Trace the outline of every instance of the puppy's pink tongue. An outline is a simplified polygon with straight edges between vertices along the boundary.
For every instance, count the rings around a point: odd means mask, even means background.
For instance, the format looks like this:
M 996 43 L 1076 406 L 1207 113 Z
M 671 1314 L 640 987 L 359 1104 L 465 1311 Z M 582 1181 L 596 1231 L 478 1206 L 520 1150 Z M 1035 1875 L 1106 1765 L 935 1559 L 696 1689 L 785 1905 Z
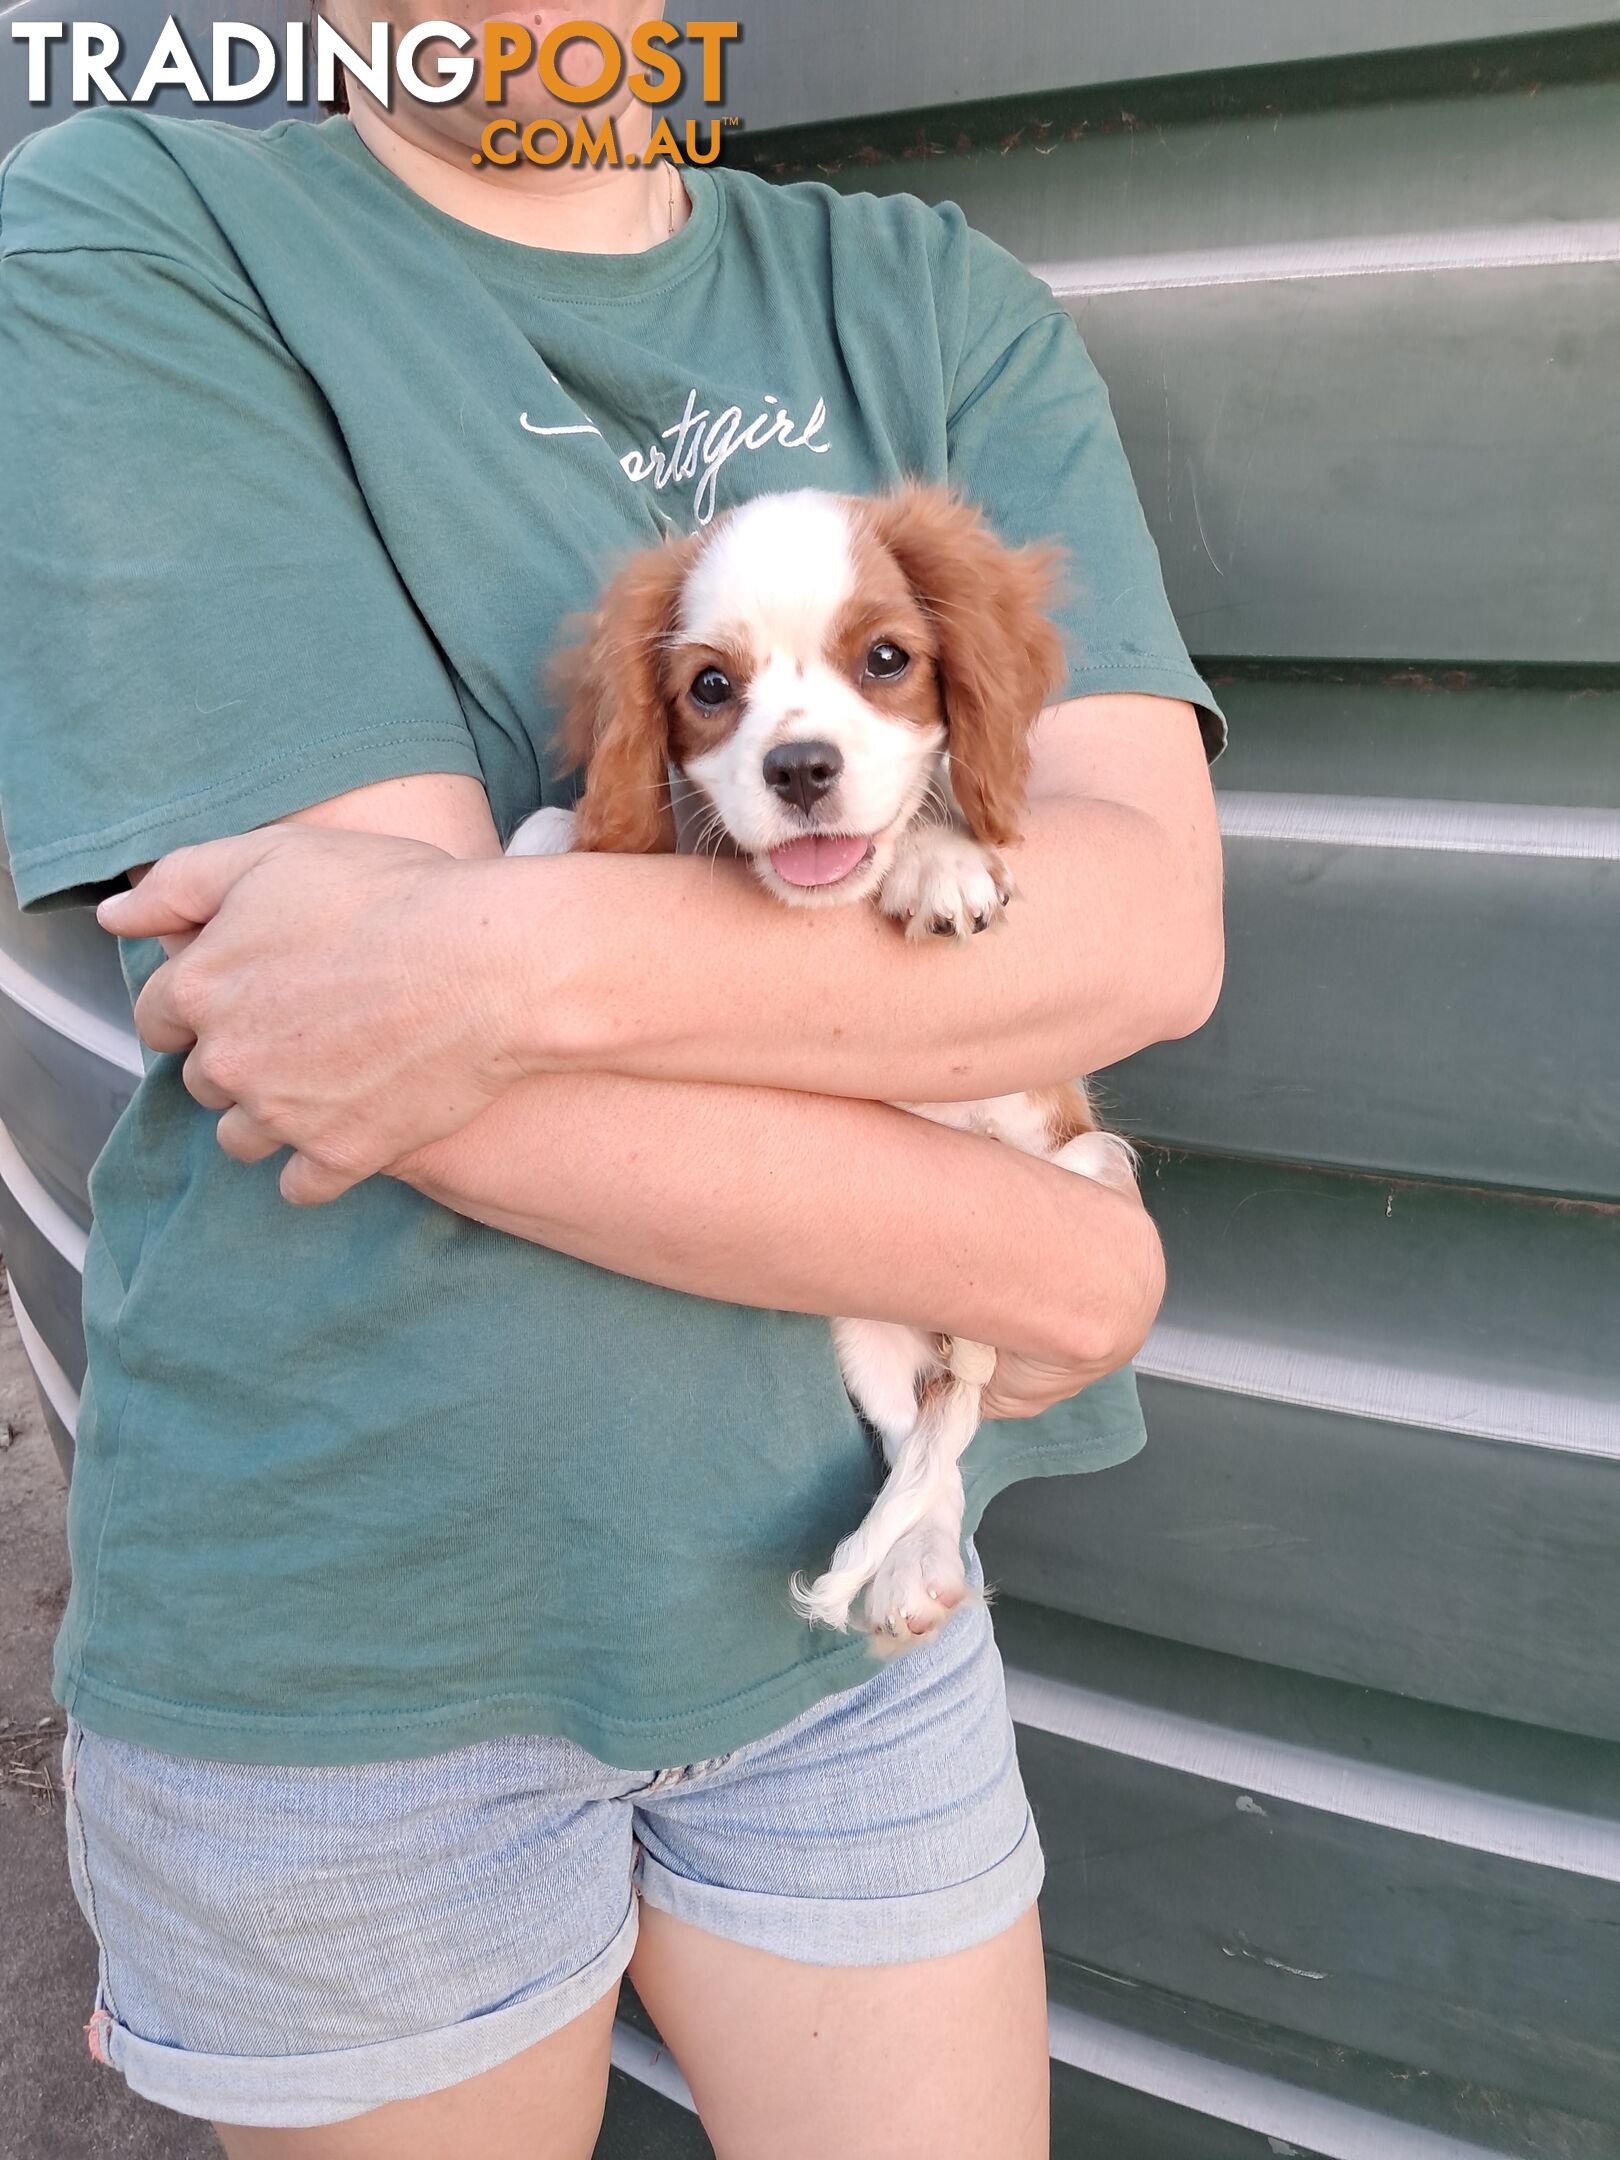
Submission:
M 789 884 L 805 887 L 826 885 L 842 879 L 866 856 L 870 843 L 866 837 L 811 835 L 770 849 L 769 860 L 777 875 Z

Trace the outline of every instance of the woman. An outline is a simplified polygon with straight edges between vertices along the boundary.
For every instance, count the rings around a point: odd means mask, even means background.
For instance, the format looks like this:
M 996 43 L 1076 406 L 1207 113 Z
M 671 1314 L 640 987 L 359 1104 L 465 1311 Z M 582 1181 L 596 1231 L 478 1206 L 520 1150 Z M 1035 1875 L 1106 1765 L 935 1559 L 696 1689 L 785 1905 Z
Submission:
M 1219 856 L 1206 765 L 1222 723 L 1177 634 L 1100 384 L 1051 292 L 946 206 L 651 164 L 475 169 L 482 105 L 378 104 L 356 89 L 352 116 L 250 132 L 97 110 L 23 146 L 0 194 L 0 424 L 6 473 L 3 803 L 22 904 L 110 900 L 150 1067 L 95 1170 L 85 1304 L 89 1367 L 70 1505 L 74 1587 L 59 1643 L 75 1885 L 102 1952 L 91 2048 L 145 2094 L 215 2121 L 232 2156 L 586 2155 L 600 2123 L 616 1986 L 626 1967 L 684 2071 L 721 2156 L 1042 2153 L 1047 2073 L 1036 1893 L 1042 1872 L 987 1615 L 977 1608 L 892 1665 L 795 1620 L 783 1588 L 865 1510 L 876 1465 L 840 1384 L 824 1314 L 920 1319 L 1001 1347 L 988 1423 L 966 1458 L 970 1525 L 1010 1479 L 1117 1462 L 1143 1438 L 1128 1370 L 1161 1295 L 1159 1246 L 1138 1201 L 884 1106 L 1049 1083 L 1200 1025 L 1220 981 Z M 768 488 L 876 491 L 906 472 L 953 481 L 1011 541 L 1056 534 L 1078 561 L 1066 696 L 1043 717 L 1010 923 L 962 952 L 909 947 L 866 909 L 794 913 L 719 866 L 684 858 L 505 861 L 499 840 L 555 786 L 537 661 L 623 551 Z M 621 87 L 608 101 L 625 152 L 645 148 L 652 115 Z M 623 37 L 646 11 L 619 0 L 598 15 Z M 548 111 L 531 75 L 508 114 Z

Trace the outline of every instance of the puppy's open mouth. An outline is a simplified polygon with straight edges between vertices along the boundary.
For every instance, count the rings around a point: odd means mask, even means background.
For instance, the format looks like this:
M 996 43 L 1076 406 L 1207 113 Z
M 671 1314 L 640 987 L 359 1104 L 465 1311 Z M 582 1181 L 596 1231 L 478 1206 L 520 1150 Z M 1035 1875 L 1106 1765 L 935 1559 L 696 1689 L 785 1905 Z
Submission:
M 773 870 L 784 883 L 801 887 L 826 887 L 842 881 L 868 862 L 875 852 L 875 839 L 864 835 L 839 835 L 814 833 L 772 848 L 767 856 Z

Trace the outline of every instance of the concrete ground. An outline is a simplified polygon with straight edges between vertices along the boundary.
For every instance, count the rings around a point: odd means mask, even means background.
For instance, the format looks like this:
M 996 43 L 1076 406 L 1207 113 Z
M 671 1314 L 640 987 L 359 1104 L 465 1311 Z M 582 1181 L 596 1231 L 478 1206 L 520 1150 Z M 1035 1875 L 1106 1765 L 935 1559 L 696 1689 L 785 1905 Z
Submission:
M 208 2127 L 132 2097 L 117 2074 L 91 2062 L 82 2031 L 93 2004 L 96 1961 L 93 1941 L 74 1900 L 66 1868 L 59 1769 L 62 1721 L 49 1693 L 50 1651 L 69 1585 L 63 1522 L 65 1487 L 8 1305 L 0 1292 L 0 2004 L 0 2160 L 218 2160 L 219 2148 Z

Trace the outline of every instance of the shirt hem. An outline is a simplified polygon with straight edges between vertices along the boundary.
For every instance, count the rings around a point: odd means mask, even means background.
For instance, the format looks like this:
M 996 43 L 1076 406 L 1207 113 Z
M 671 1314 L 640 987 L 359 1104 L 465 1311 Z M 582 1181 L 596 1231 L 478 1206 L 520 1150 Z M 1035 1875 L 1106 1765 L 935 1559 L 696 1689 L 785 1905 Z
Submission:
M 541 1691 L 520 1691 L 416 1710 L 316 1714 L 231 1711 L 165 1699 L 98 1678 L 75 1663 L 56 1673 L 55 1698 L 78 1723 L 99 1735 L 178 1757 L 239 1763 L 318 1767 L 412 1759 L 506 1737 L 544 1735 L 568 1739 L 612 1768 L 648 1772 L 713 1758 L 769 1737 L 826 1697 L 860 1684 L 877 1670 L 864 1639 L 855 1636 L 719 1703 L 665 1718 L 626 1719 Z M 965 1534 L 971 1536 L 994 1494 L 1026 1476 L 1078 1474 L 1114 1466 L 1138 1452 L 1147 1438 L 1139 1418 L 1100 1434 L 1031 1443 L 1006 1451 L 976 1474 L 967 1469 Z
M 1148 1438 L 1140 1413 L 1127 1422 L 1087 1437 L 1028 1441 L 976 1469 L 970 1451 L 963 1464 L 965 1499 L 964 1536 L 974 1535 L 990 1502 L 1006 1487 L 1032 1477 L 1086 1474 L 1118 1466 L 1141 1452 Z
M 568 1739 L 614 1769 L 653 1772 L 726 1753 L 772 1734 L 824 1697 L 869 1677 L 865 1641 L 851 1640 L 706 1712 L 667 1719 L 623 1720 L 541 1692 L 516 1692 L 408 1712 L 364 1711 L 336 1715 L 226 1711 L 166 1701 L 79 1672 L 58 1683 L 55 1698 L 86 1730 L 176 1756 L 233 1762 L 316 1767 L 411 1759 L 507 1737 L 543 1735 Z M 839 1676 L 830 1686 L 823 1676 L 831 1666 Z

